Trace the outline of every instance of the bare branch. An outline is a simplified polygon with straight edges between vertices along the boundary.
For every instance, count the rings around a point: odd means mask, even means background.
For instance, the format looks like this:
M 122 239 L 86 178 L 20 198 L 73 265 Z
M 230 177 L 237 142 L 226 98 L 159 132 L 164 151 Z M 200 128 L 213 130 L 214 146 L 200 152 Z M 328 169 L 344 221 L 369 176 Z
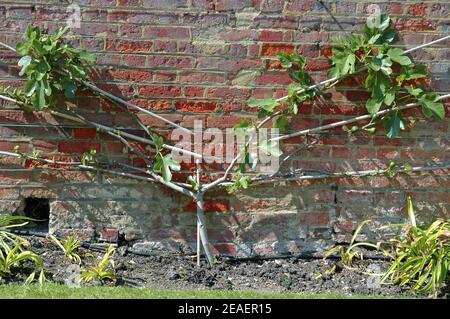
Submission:
M 252 184 L 258 185 L 256 184 L 278 183 L 294 181 L 308 180 L 321 179 L 333 178 L 346 177 L 359 177 L 381 175 L 386 173 L 386 170 L 378 169 L 380 170 L 353 171 L 348 172 L 328 173 L 312 175 L 293 176 L 277 178 L 275 175 L 273 178 L 258 178 L 252 179 Z M 393 171 L 396 173 L 402 173 L 424 171 L 428 171 L 450 169 L 450 165 L 445 165 L 441 166 L 421 166 L 413 167 L 409 169 L 394 169 Z M 220 184 L 220 186 L 229 186 L 234 183 L 229 182 L 225 182 Z
M 159 115 L 138 106 L 130 102 L 124 100 L 108 92 L 103 90 L 92 84 L 86 81 L 81 82 L 86 86 L 90 88 L 90 89 L 107 97 L 115 101 L 137 110 L 143 113 L 151 116 L 159 120 L 179 129 L 191 135 L 195 134 L 190 130 L 179 125 Z
M 120 134 L 120 135 L 142 143 L 152 145 L 156 145 L 153 141 L 133 134 L 122 131 L 120 129 L 109 127 L 105 125 L 91 121 L 89 121 L 90 125 L 101 130 L 105 132 L 115 132 Z M 64 113 L 52 110 L 47 111 L 53 115 L 80 123 L 84 124 L 88 124 L 88 120 L 81 116 L 77 118 Z M 163 143 L 162 147 L 168 150 L 183 153 L 192 156 L 197 159 L 201 159 L 202 155 L 183 149 L 169 145 Z M 2 99 L 20 105 L 18 101 L 4 95 L 0 95 L 0 99 Z
M 395 109 L 386 109 L 373 114 L 369 114 L 356 117 L 326 125 L 320 126 L 315 128 L 299 131 L 291 134 L 278 136 L 270 139 L 270 141 L 279 141 L 287 139 L 298 136 L 304 135 L 311 134 L 339 127 L 349 124 L 365 120 L 369 120 L 375 116 L 382 116 L 391 112 L 396 111 L 400 111 L 416 107 L 421 105 L 418 103 L 411 103 L 399 107 Z M 442 100 L 450 97 L 450 93 L 445 95 L 439 96 L 437 100 Z

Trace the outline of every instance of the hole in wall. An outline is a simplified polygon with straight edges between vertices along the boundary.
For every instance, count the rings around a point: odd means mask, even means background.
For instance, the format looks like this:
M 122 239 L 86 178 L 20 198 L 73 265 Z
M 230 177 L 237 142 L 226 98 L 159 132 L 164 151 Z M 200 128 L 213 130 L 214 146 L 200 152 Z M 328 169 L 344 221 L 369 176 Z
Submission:
M 29 197 L 30 198 L 25 198 L 24 203 L 24 207 L 23 214 L 24 216 L 38 220 L 39 221 L 30 221 L 26 227 L 30 229 L 42 232 L 48 232 L 49 228 L 49 222 L 50 210 L 49 199 L 45 198 L 41 198 Z

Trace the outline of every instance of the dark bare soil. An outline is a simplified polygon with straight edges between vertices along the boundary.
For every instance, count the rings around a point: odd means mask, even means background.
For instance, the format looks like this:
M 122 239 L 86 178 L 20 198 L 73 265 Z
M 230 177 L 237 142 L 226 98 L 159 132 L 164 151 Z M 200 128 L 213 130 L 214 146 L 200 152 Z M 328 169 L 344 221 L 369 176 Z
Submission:
M 154 256 L 141 256 L 126 252 L 125 247 L 119 247 L 114 256 L 117 279 L 113 284 L 140 287 L 147 287 L 169 289 L 205 289 L 250 290 L 273 293 L 282 292 L 314 294 L 343 294 L 350 295 L 359 294 L 413 298 L 421 298 L 426 296 L 415 295 L 408 288 L 385 284 L 379 285 L 377 277 L 368 273 L 378 273 L 386 269 L 388 265 L 387 261 L 377 260 L 369 260 L 359 261 L 353 269 L 346 268 L 337 261 L 333 260 L 324 261 L 320 259 L 302 259 L 296 258 L 269 260 L 237 261 L 229 259 L 221 259 L 215 267 L 211 268 L 203 261 L 201 267 L 197 267 L 195 258 L 188 256 L 160 255 Z M 65 283 L 73 273 L 73 268 L 68 268 L 71 264 L 64 256 L 63 252 L 52 242 L 48 239 L 36 237 L 28 237 L 32 245 L 32 250 L 41 256 L 45 265 L 46 278 L 56 282 Z M 28 274 L 20 273 L 4 281 L 7 283 L 22 282 Z M 93 252 L 81 248 L 81 257 L 89 252 L 101 257 L 102 252 Z M 448 293 L 442 292 L 440 297 L 448 297 Z M 334 272 L 329 271 L 333 266 L 337 266 Z

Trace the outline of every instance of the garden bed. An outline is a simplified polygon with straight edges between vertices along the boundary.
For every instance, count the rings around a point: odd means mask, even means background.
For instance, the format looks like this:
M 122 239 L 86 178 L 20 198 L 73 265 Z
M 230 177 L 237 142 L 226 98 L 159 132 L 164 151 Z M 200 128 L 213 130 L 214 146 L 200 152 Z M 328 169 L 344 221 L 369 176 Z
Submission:
M 367 274 L 387 269 L 388 263 L 382 260 L 366 260 L 357 262 L 354 269 L 345 268 L 336 260 L 307 259 L 295 258 L 268 260 L 244 261 L 235 261 L 226 258 L 220 259 L 217 265 L 211 268 L 204 264 L 199 268 L 194 257 L 188 256 L 161 255 L 153 256 L 141 256 L 129 253 L 122 247 L 117 250 L 114 256 L 117 280 L 113 285 L 151 288 L 156 289 L 189 290 L 211 290 L 254 291 L 262 293 L 336 294 L 349 296 L 362 295 L 415 298 L 426 297 L 414 294 L 406 287 L 401 287 L 390 285 L 378 285 L 375 277 Z M 48 239 L 33 236 L 28 238 L 32 245 L 32 250 L 39 254 L 43 259 L 47 280 L 59 283 L 65 283 L 72 272 L 67 268 L 71 265 L 62 252 L 53 242 Z M 3 282 L 11 284 L 22 282 L 26 279 L 28 273 L 19 273 Z M 81 256 L 90 252 L 101 257 L 102 253 L 81 249 Z M 334 264 L 336 269 L 333 273 L 326 274 Z M 442 292 L 439 297 L 449 296 Z

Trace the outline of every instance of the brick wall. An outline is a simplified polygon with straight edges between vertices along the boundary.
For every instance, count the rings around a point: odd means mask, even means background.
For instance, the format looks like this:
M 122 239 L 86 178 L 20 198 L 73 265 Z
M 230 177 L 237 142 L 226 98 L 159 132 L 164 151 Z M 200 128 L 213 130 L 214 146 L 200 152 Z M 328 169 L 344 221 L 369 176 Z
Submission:
M 449 34 L 449 5 L 442 1 L 365 1 L 243 0 L 74 0 L 82 9 L 81 29 L 74 29 L 73 44 L 97 53 L 96 77 L 98 85 L 188 127 L 197 119 L 212 127 L 231 127 L 242 118 L 255 116 L 245 103 L 250 96 L 283 95 L 289 80 L 274 59 L 276 53 L 296 50 L 308 58 L 307 66 L 316 81 L 325 78 L 330 35 L 362 30 L 368 5 L 375 4 L 391 15 L 401 36 L 398 46 L 409 48 Z M 219 189 L 207 194 L 206 207 L 210 238 L 219 252 L 236 254 L 266 254 L 321 250 L 332 242 L 345 240 L 361 220 L 372 218 L 380 223 L 401 220 L 405 214 L 403 207 L 407 195 L 413 195 L 421 220 L 429 219 L 433 216 L 449 217 L 450 204 L 448 170 L 426 173 L 412 173 L 398 176 L 391 180 L 386 177 L 346 178 L 309 181 L 276 187 L 263 185 L 231 196 Z M 116 237 L 115 229 L 137 247 L 150 249 L 162 247 L 190 249 L 195 243 L 195 222 L 194 205 L 189 199 L 159 186 L 101 174 L 48 170 L 44 168 L 22 167 L 17 160 L 0 158 L 0 211 L 7 212 L 23 210 L 23 198 L 32 197 L 50 198 L 50 227 L 51 231 L 83 230 L 87 237 Z M 406 112 L 411 123 L 400 139 L 387 140 L 383 134 L 347 136 L 341 129 L 317 138 L 315 147 L 300 152 L 288 165 L 296 169 L 334 171 L 384 168 L 392 160 L 418 165 L 448 165 L 448 122 L 449 106 L 447 102 L 447 120 L 425 121 L 416 109 Z M 59 121 L 49 116 L 42 118 L 3 103 L 0 112 L 0 150 L 11 151 L 17 144 L 23 152 L 36 148 L 44 154 L 70 158 L 94 148 L 114 158 L 142 165 L 139 160 L 128 154 L 120 143 L 94 130 Z M 18 40 L 28 24 L 32 22 L 52 30 L 64 24 L 68 15 L 64 1 L 14 1 L 2 0 L 0 4 L 0 40 L 12 44 Z M 347 81 L 332 91 L 334 101 L 323 105 L 304 105 L 296 118 L 292 119 L 292 129 L 308 128 L 365 113 L 364 101 L 368 96 L 358 87 L 358 81 Z M 439 92 L 449 92 L 449 41 L 412 53 L 414 61 L 428 65 L 433 76 L 433 88 Z M 119 126 L 141 133 L 126 114 L 99 98 L 84 93 L 75 101 L 86 116 L 106 124 Z M 6 65 L 18 61 L 13 54 L 1 50 L 0 79 L 2 84 L 17 84 L 17 70 Z M 139 115 L 145 124 L 156 126 L 163 134 L 169 129 L 147 115 Z M 205 167 L 204 181 L 215 175 L 222 167 Z M 286 147 L 293 148 L 304 142 L 303 138 L 289 140 Z M 56 128 L 50 124 L 62 124 Z

